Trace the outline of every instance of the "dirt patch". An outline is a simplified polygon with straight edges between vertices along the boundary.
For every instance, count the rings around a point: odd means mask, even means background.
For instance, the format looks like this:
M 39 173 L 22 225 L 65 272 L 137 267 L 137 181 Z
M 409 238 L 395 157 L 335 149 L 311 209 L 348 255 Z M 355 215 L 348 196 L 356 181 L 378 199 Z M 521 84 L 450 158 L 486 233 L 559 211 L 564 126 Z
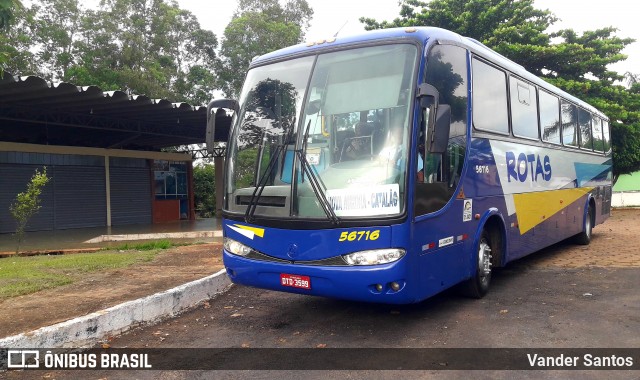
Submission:
M 0 338 L 17 334 L 60 322 L 156 293 L 208 276 L 222 269 L 221 244 L 213 243 L 172 248 L 160 253 L 152 262 L 137 264 L 131 267 L 93 274 L 89 277 L 69 285 L 0 301 Z

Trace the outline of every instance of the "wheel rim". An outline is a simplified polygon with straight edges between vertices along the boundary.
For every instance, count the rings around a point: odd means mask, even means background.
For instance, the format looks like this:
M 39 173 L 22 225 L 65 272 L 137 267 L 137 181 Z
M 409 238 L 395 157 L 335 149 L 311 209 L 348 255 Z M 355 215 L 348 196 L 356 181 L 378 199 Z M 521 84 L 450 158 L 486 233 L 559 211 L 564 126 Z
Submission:
M 480 281 L 484 284 L 488 283 L 491 275 L 491 248 L 487 241 L 484 237 L 479 244 L 478 253 L 478 272 Z
M 585 223 L 585 231 L 586 235 L 589 239 L 591 236 L 592 229 L 591 226 L 591 214 L 590 211 L 587 215 L 587 217 Z

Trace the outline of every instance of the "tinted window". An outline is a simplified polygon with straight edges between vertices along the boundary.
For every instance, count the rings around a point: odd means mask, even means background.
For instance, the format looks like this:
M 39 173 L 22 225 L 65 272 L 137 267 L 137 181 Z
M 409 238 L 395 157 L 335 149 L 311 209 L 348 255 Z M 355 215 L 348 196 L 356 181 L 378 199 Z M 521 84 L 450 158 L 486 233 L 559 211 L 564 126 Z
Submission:
M 559 102 L 558 98 L 543 91 L 539 91 L 540 122 L 543 140 L 549 142 L 556 144 L 560 144 L 560 131 L 559 108 Z
M 610 143 L 610 137 L 609 122 L 605 120 L 604 119 L 602 124 L 603 128 L 604 152 L 609 152 L 611 148 Z
M 444 157 L 450 172 L 445 176 L 451 183 L 461 176 L 466 146 L 467 112 L 467 94 L 468 90 L 466 77 L 467 65 L 467 50 L 454 46 L 443 45 L 434 47 L 430 52 L 427 62 L 426 76 L 425 81 L 438 89 L 439 95 L 439 104 L 451 106 L 451 120 L 449 136 L 449 142 L 447 148 L 448 157 Z M 428 180 L 435 177 L 427 175 L 424 179 Z M 427 171 L 431 167 L 427 164 Z M 431 170 L 436 170 L 432 165 Z
M 473 62 L 473 121 L 475 128 L 483 130 L 508 134 L 508 116 L 507 105 L 506 76 L 504 72 L 475 59 Z
M 439 210 L 444 206 L 453 195 L 461 177 L 465 159 L 467 128 L 468 89 L 467 74 L 467 51 L 459 47 L 444 45 L 432 48 L 427 58 L 427 64 L 425 72 L 425 82 L 434 86 L 439 92 L 439 106 L 448 105 L 451 109 L 451 117 L 447 149 L 444 154 L 427 152 L 424 139 L 427 134 L 422 124 L 420 134 L 421 138 L 418 149 L 417 165 L 418 169 L 415 193 L 415 215 L 421 215 Z
M 537 139 L 538 135 L 537 104 L 536 88 L 528 83 L 520 80 L 514 77 L 510 77 L 510 84 L 511 112 L 513 134 L 516 136 Z
M 591 132 L 591 114 L 587 111 L 583 109 L 579 108 L 578 111 L 578 121 L 580 133 L 580 147 L 586 149 L 592 150 L 593 148 Z
M 593 116 L 592 123 L 593 149 L 602 153 L 604 148 L 604 144 L 602 132 L 602 122 L 600 118 Z
M 577 122 L 577 114 L 576 107 L 571 104 L 562 102 L 562 140 L 565 145 L 578 147 Z

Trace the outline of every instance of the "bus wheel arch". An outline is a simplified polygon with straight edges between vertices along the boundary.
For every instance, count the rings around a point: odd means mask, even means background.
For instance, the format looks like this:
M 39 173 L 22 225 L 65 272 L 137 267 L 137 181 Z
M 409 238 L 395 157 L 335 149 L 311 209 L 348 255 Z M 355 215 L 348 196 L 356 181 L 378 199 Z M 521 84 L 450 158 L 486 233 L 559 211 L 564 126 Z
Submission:
M 489 290 L 492 272 L 493 268 L 502 266 L 504 262 L 505 243 L 506 244 L 503 219 L 498 214 L 494 214 L 487 217 L 479 230 L 475 240 L 473 252 L 473 261 L 472 265 L 473 271 L 471 277 L 460 285 L 461 293 L 465 296 L 478 299 L 483 297 Z
M 487 219 L 482 228 L 488 230 L 492 238 L 492 240 L 495 244 L 491 262 L 493 267 L 502 267 L 505 265 L 506 241 L 506 231 L 504 221 L 497 213 Z

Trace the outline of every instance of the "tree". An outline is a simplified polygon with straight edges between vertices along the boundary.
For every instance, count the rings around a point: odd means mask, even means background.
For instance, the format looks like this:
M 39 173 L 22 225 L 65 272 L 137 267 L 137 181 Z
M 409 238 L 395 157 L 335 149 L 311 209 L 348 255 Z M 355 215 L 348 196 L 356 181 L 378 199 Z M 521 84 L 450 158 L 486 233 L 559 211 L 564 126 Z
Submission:
M 634 40 L 630 38 L 620 38 L 615 35 L 616 29 L 611 27 L 577 33 L 569 28 L 552 33 L 546 31 L 558 20 L 550 11 L 535 9 L 533 0 L 434 0 L 428 3 L 417 0 L 404 0 L 399 17 L 390 22 L 364 18 L 360 19 L 368 30 L 392 27 L 411 26 L 432 26 L 441 27 L 475 39 L 525 67 L 529 71 L 600 109 L 610 118 L 614 161 L 614 179 L 623 174 L 640 170 L 640 94 L 637 87 L 626 88 L 618 83 L 625 78 L 607 67 L 611 64 L 627 58 L 621 51 Z
M 626 72 L 625 74 L 625 78 L 629 87 L 633 87 L 635 85 L 640 84 L 640 74 L 634 74 L 630 72 Z
M 68 72 L 64 79 L 85 84 L 98 84 L 107 89 L 128 89 L 136 93 L 158 98 L 167 98 L 203 105 L 212 98 L 215 84 L 213 73 L 216 56 L 217 39 L 213 33 L 202 29 L 194 15 L 190 12 L 179 8 L 174 0 L 102 0 L 100 10 L 86 12 L 83 23 L 83 39 L 78 45 L 81 59 Z
M 17 243 L 16 254 L 19 254 L 20 245 L 24 240 L 24 235 L 26 226 L 31 217 L 37 213 L 41 207 L 41 201 L 40 196 L 49 179 L 46 172 L 46 166 L 41 173 L 37 169 L 27 185 L 26 191 L 17 194 L 14 202 L 10 205 L 9 209 L 12 216 L 16 221 L 16 231 Z
M 278 0 L 238 0 L 238 7 L 234 15 L 236 17 L 240 15 L 240 9 L 244 13 L 249 12 L 264 13 L 269 15 L 282 22 L 292 23 L 301 27 L 302 31 L 302 38 L 304 35 L 304 31 L 309 28 L 309 23 L 314 12 L 306 0 L 289 0 L 283 8 Z
M 558 19 L 551 12 L 536 10 L 533 6 L 533 0 L 514 1 L 509 0 L 434 0 L 428 3 L 417 0 L 403 0 L 401 4 L 400 17 L 390 22 L 386 21 L 380 22 L 373 19 L 361 17 L 360 21 L 364 23 L 367 30 L 395 27 L 418 26 L 435 26 L 447 29 L 476 39 L 489 45 L 494 45 L 502 41 L 512 43 L 525 43 L 539 45 L 547 44 L 550 37 L 543 32 Z
M 298 43 L 303 40 L 305 31 L 314 12 L 305 0 L 289 0 L 283 8 L 277 0 L 240 0 L 236 11 L 231 22 L 226 26 L 220 52 L 221 58 L 217 65 L 218 87 L 224 92 L 227 97 L 235 98 L 239 96 L 244 79 L 244 75 L 252 59 L 257 56 Z
M 16 73 L 38 75 L 54 81 L 69 81 L 79 85 L 96 85 L 105 90 L 125 90 L 155 98 L 165 98 L 204 106 L 212 97 L 215 87 L 214 65 L 216 60 L 217 38 L 211 31 L 203 30 L 193 14 L 180 8 L 174 0 L 101 0 L 98 10 L 83 8 L 78 0 L 34 0 L 31 6 L 15 14 L 16 27 L 8 37 L 16 47 L 9 51 L 8 69 Z
M 0 30 L 3 32 L 0 36 L 0 75 L 1 75 L 7 62 L 10 58 L 10 53 L 13 51 L 11 38 L 7 38 L 6 34 L 10 30 L 10 25 L 14 19 L 15 12 L 23 9 L 22 3 L 18 0 L 0 0 Z
M 15 10 L 22 8 L 22 4 L 20 0 L 0 0 L 0 29 L 8 29 L 10 24 L 13 19 Z
M 42 47 L 35 54 L 39 67 L 46 68 L 42 74 L 49 78 L 64 78 L 65 74 L 71 65 L 73 65 L 77 54 L 76 44 L 80 37 L 80 25 L 82 21 L 81 9 L 78 0 L 40 0 L 39 4 L 34 4 L 33 9 L 38 16 L 35 22 L 36 33 L 33 41 L 34 45 Z
M 9 30 L 5 32 L 4 36 L 0 36 L 0 40 L 5 40 L 2 43 L 2 49 L 5 55 L 5 60 L 3 63 L 4 69 L 12 73 L 36 74 L 39 72 L 37 61 L 35 55 L 31 50 L 34 45 L 35 26 L 34 11 L 32 8 L 22 7 L 15 11 L 13 22 Z
M 209 164 L 202 165 L 197 165 L 193 167 L 194 189 L 195 207 L 201 217 L 205 217 L 206 218 L 215 216 L 216 201 L 215 186 L 215 175 L 214 166 Z

